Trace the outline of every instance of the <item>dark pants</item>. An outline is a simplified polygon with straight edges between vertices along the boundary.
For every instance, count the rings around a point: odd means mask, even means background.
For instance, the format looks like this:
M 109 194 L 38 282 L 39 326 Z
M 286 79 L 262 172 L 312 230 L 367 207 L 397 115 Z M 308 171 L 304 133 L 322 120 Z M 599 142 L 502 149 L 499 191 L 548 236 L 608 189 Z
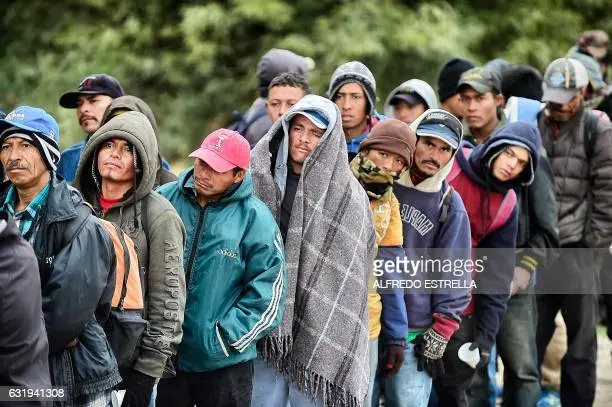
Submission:
M 602 269 L 601 267 L 600 272 L 600 280 L 602 293 L 606 315 L 607 335 L 610 340 L 612 340 L 612 255 L 608 254 L 604 256 Z
M 158 407 L 209 407 L 250 407 L 252 390 L 253 374 L 253 361 L 246 362 L 213 371 L 201 373 L 195 373 L 177 372 L 176 377 L 169 379 L 163 379 L 158 383 L 156 405 Z
M 491 381 L 495 379 L 495 375 L 491 376 L 489 373 L 489 363 L 487 363 L 478 367 L 474 373 L 472 380 L 468 389 L 467 388 L 468 405 L 471 407 L 488 407 L 495 406 L 494 401 L 492 404 L 491 400 L 493 392 L 492 391 Z M 495 357 L 496 353 L 491 348 L 491 357 Z
M 535 295 L 531 293 L 523 293 L 519 292 L 508 301 L 508 308 L 497 336 L 497 350 L 504 364 L 503 407 L 535 407 L 540 393 L 539 372 L 537 355 L 536 332 L 537 316 Z
M 464 343 L 473 341 L 474 335 L 474 327 L 475 321 L 470 315 L 469 317 L 463 317 L 460 327 L 451 338 L 445 351 L 443 359 L 445 368 L 445 374 L 441 377 L 433 381 L 433 384 L 437 399 L 437 405 L 441 407 L 468 407 L 468 390 L 471 384 L 475 370 L 458 358 L 458 350 Z
M 566 282 L 569 290 L 579 286 L 581 294 L 537 294 L 538 322 L 537 337 L 538 367 L 542 364 L 546 348 L 555 329 L 554 318 L 560 309 L 567 328 L 567 352 L 561 363 L 561 386 L 560 393 L 562 405 L 575 407 L 592 406 L 595 396 L 597 348 L 596 327 L 598 315 L 597 296 L 595 292 L 597 269 L 595 257 L 586 250 L 569 252 L 562 250 L 561 255 L 546 271 L 543 280 L 552 278 Z M 547 286 L 541 287 L 538 281 L 538 292 L 545 292 Z

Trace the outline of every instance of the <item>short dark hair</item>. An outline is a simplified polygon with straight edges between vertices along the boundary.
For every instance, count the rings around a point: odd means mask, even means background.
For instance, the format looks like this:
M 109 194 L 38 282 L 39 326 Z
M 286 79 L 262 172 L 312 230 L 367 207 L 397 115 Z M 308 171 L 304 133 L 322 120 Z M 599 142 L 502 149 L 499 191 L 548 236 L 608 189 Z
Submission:
M 308 80 L 304 75 L 298 73 L 292 72 L 287 72 L 279 75 L 273 78 L 268 87 L 268 91 L 274 87 L 280 86 L 299 88 L 303 90 L 305 95 L 309 94 L 310 90 Z
M 527 65 L 520 65 L 511 68 L 505 71 L 502 78 L 502 93 L 506 101 L 511 96 L 528 98 L 534 100 L 541 101 L 543 95 L 542 82 L 543 81 L 542 76 L 538 70 L 531 66 Z

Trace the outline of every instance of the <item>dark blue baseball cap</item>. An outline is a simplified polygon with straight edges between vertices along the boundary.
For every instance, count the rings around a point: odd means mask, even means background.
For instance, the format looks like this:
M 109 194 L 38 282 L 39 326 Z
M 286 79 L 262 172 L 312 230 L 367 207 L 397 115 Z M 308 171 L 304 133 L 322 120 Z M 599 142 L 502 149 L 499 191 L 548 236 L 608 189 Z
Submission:
M 5 118 L 0 120 L 0 135 L 7 129 L 13 127 L 35 133 L 57 143 L 59 139 L 59 127 L 56 121 L 52 116 L 42 109 L 28 106 L 21 106 L 7 114 Z
M 78 98 L 82 95 L 91 95 L 102 94 L 107 95 L 113 98 L 113 99 L 124 95 L 124 91 L 116 78 L 106 74 L 95 74 L 88 76 L 82 80 L 77 90 L 65 93 L 60 98 L 59 103 L 62 107 L 69 108 L 76 108 L 78 104 Z
M 424 117 L 419 123 L 415 132 L 418 137 L 424 136 L 437 138 L 449 144 L 452 149 L 457 149 L 461 141 L 463 132 L 461 123 L 455 116 L 450 113 L 440 109 L 431 109 L 423 113 Z

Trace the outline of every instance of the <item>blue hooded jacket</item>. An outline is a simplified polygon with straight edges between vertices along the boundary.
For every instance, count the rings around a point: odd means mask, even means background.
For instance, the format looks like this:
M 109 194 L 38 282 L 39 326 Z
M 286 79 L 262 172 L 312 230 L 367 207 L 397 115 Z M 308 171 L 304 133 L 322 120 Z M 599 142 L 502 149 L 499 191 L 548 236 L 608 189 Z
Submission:
M 495 131 L 485 143 L 474 147 L 464 142 L 461 147 L 473 148 L 467 159 L 463 154 L 458 154 L 456 158 L 463 173 L 486 191 L 488 198 L 493 191 L 504 195 L 511 189 L 524 185 L 528 185 L 533 181 L 538 163 L 541 144 L 539 132 L 533 124 L 525 122 L 512 122 Z M 475 340 L 483 349 L 489 349 L 494 342 L 506 309 L 510 284 L 513 278 L 515 259 L 514 254 L 508 255 L 507 249 L 515 250 L 518 225 L 518 206 L 515 206 L 507 221 L 499 228 L 481 237 L 474 248 L 501 249 L 507 250 L 490 250 L 486 252 L 487 259 L 485 272 L 476 275 L 476 282 L 480 292 L 474 296 L 474 313 L 477 323 Z M 508 182 L 501 182 L 492 176 L 492 166 L 495 159 L 504 149 L 511 145 L 528 148 L 530 156 L 529 164 L 518 177 Z M 470 197 L 462 196 L 469 214 L 478 213 L 484 223 L 486 217 L 493 218 L 496 214 L 486 213 L 490 207 L 484 201 L 478 209 L 470 208 Z M 479 220 L 471 219 L 472 236 L 479 235 L 478 231 L 474 230 L 474 226 L 480 224 Z M 507 289 L 508 294 L 500 293 L 500 288 Z M 458 188 L 458 193 L 463 194 L 469 193 Z

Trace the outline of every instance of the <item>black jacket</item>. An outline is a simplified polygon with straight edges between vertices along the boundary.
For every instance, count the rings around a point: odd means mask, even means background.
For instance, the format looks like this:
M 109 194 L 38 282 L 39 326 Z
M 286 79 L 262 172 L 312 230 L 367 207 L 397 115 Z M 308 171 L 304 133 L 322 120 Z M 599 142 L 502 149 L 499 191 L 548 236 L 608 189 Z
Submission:
M 532 272 L 537 268 L 541 268 L 551 264 L 558 254 L 560 245 L 556 212 L 556 200 L 554 192 L 553 176 L 550 164 L 545 156 L 540 156 L 539 163 L 536 169 L 533 181 L 529 186 L 522 186 L 515 189 L 519 205 L 519 221 L 517 239 L 517 252 L 516 265 Z
M 21 236 L 14 220 L 5 212 L 0 212 L 0 355 L 0 386 L 27 386 L 31 387 L 50 386 L 47 336 L 45 331 L 40 290 L 40 282 L 36 260 L 33 250 Z
M 46 205 L 41 208 L 40 223 L 34 242 L 34 251 L 38 261 L 42 291 L 42 306 L 49 345 L 49 361 L 51 373 L 51 383 L 55 386 L 66 386 L 70 397 L 97 393 L 111 389 L 121 380 L 115 360 L 101 325 L 107 318 L 114 289 L 115 273 L 115 256 L 110 238 L 103 227 L 92 214 L 91 210 L 83 201 L 78 191 L 53 174 Z M 0 202 L 4 202 L 10 183 L 0 185 Z M 73 236 L 66 236 L 66 228 L 76 230 Z M 75 347 L 66 348 L 73 339 L 79 340 Z

